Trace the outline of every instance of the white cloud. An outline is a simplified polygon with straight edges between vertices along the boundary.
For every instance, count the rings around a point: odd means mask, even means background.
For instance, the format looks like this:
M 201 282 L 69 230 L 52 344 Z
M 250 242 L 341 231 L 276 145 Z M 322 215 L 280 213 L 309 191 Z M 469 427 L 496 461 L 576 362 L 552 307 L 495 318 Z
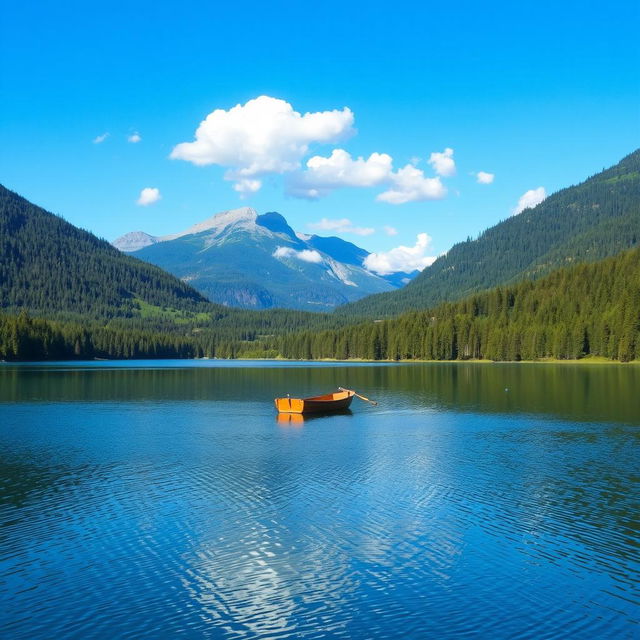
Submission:
M 323 259 L 319 252 L 312 250 L 306 250 L 297 251 L 290 247 L 278 246 L 272 255 L 276 258 L 292 258 L 311 263 L 321 263 Z
M 288 192 L 292 195 L 313 199 L 327 195 L 331 190 L 342 187 L 368 187 L 378 185 L 388 180 L 392 170 L 392 158 L 387 154 L 373 152 L 367 160 L 360 156 L 354 160 L 348 152 L 342 149 L 334 149 L 329 157 L 315 156 L 309 159 L 306 164 L 306 171 L 297 173 L 292 176 L 288 185 Z
M 383 228 L 387 236 L 394 236 L 398 234 L 398 233 L 397 229 L 391 226 L 385 225 Z
M 198 125 L 193 142 L 182 142 L 173 148 L 170 158 L 185 160 L 199 166 L 212 164 L 226 167 L 225 179 L 234 182 L 233 188 L 243 197 L 256 192 L 262 187 L 263 177 L 272 174 L 290 174 L 287 181 L 287 192 L 296 197 L 315 199 L 325 196 L 335 189 L 345 187 L 362 188 L 385 185 L 388 189 L 377 196 L 377 200 L 394 204 L 444 198 L 447 192 L 438 177 L 428 178 L 416 166 L 417 160 L 394 172 L 390 154 L 374 152 L 367 158 L 363 156 L 353 157 L 345 149 L 335 148 L 329 157 L 316 155 L 308 159 L 302 171 L 301 165 L 312 144 L 335 142 L 353 134 L 354 115 L 348 107 L 331 111 L 299 113 L 287 101 L 263 95 L 227 110 L 215 109 Z M 429 162 L 439 176 L 453 176 L 456 171 L 452 148 L 447 148 L 442 152 L 432 152 Z
M 133 133 L 127 137 L 127 141 L 130 143 L 139 143 L 142 139 L 139 133 L 135 132 Z
M 475 174 L 477 179 L 477 182 L 481 184 L 489 184 L 493 183 L 495 176 L 496 175 L 491 173 L 480 171 Z
M 447 190 L 442 184 L 439 177 L 433 178 L 425 178 L 423 171 L 409 164 L 395 173 L 391 174 L 392 188 L 378 195 L 376 200 L 386 202 L 392 204 L 401 204 L 418 201 L 441 199 L 446 196 Z
M 412 247 L 401 246 L 394 248 L 387 252 L 371 253 L 365 258 L 364 263 L 365 268 L 380 275 L 388 275 L 399 271 L 406 272 L 411 272 L 415 270 L 421 270 L 435 262 L 436 256 L 426 256 L 425 253 L 430 248 L 431 238 L 425 233 L 421 233 L 417 235 L 417 243 Z
M 547 195 L 545 188 L 541 186 L 536 189 L 528 190 L 519 198 L 517 206 L 512 210 L 512 215 L 516 215 L 520 213 L 525 209 L 534 207 L 546 199 Z
M 102 133 L 104 134 L 99 135 L 95 138 L 91 141 L 95 144 L 100 144 L 106 140 L 109 136 L 109 132 Z
M 298 169 L 302 159 L 308 152 L 310 143 L 325 143 L 337 141 L 353 133 L 354 115 L 348 107 L 338 110 L 300 114 L 286 101 L 267 96 L 261 96 L 227 110 L 216 109 L 201 122 L 195 133 L 195 141 L 177 144 L 169 157 L 184 160 L 200 166 L 213 164 L 228 167 L 225 179 L 235 181 L 257 177 L 272 173 L 284 173 Z
M 147 206 L 152 204 L 160 200 L 161 196 L 159 189 L 155 188 L 148 187 L 142 189 L 136 203 L 141 206 Z
M 233 185 L 233 189 L 239 193 L 244 196 L 257 192 L 261 188 L 262 184 L 261 180 L 246 178 L 242 178 Z
M 328 231 L 336 233 L 352 233 L 358 235 L 365 236 L 373 234 L 376 230 L 374 228 L 354 226 L 348 218 L 334 220 L 323 218 L 318 223 L 309 223 L 307 226 L 312 229 L 317 230 Z
M 454 176 L 456 172 L 455 162 L 453 158 L 454 151 L 450 148 L 446 148 L 443 152 L 435 152 L 431 153 L 428 162 L 433 168 L 438 175 L 446 177 Z
M 325 196 L 338 187 L 368 187 L 386 184 L 391 188 L 378 195 L 377 200 L 394 204 L 443 198 L 447 192 L 438 177 L 426 178 L 423 171 L 416 168 L 412 163 L 394 173 L 393 168 L 393 159 L 389 154 L 373 152 L 367 159 L 360 157 L 354 160 L 348 152 L 342 149 L 334 149 L 330 157 L 314 156 L 308 161 L 306 171 L 293 174 L 289 180 L 288 194 L 309 199 L 317 199 Z

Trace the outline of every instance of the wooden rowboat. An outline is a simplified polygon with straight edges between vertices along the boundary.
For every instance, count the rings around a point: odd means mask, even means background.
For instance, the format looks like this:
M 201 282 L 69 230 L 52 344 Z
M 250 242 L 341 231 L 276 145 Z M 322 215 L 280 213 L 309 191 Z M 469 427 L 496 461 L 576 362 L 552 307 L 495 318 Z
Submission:
M 325 413 L 345 410 L 351 405 L 355 392 L 351 390 L 341 390 L 334 393 L 300 399 L 287 397 L 275 399 L 275 405 L 278 411 L 282 413 L 293 413 L 297 414 L 318 413 Z

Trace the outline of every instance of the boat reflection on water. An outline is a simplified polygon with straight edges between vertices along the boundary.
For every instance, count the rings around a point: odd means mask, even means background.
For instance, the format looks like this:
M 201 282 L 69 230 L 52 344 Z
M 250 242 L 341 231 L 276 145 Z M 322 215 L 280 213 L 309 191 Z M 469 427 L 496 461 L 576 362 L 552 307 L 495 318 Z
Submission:
M 280 426 L 287 426 L 302 427 L 305 422 L 310 422 L 316 420 L 329 419 L 335 416 L 353 416 L 353 412 L 349 409 L 341 411 L 336 411 L 324 414 L 320 413 L 313 414 L 279 413 L 276 416 L 276 423 Z
M 276 416 L 276 421 L 279 426 L 288 426 L 301 427 L 305 421 L 303 414 L 296 414 L 278 413 Z

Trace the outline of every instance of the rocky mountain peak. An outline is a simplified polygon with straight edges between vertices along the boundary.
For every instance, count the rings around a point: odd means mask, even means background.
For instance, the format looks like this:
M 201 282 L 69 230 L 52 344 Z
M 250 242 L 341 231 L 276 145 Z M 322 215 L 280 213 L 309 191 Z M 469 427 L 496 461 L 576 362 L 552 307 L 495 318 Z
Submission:
M 207 231 L 211 231 L 217 234 L 222 232 L 226 228 L 230 226 L 235 226 L 250 227 L 255 225 L 258 214 L 252 207 L 242 207 L 235 209 L 229 210 L 217 213 L 203 221 L 195 224 L 183 231 L 176 234 L 167 235 L 162 237 L 161 241 L 173 240 L 183 236 L 201 233 Z
M 112 245 L 121 251 L 126 252 L 133 252 L 156 243 L 158 242 L 158 238 L 142 231 L 133 231 L 125 234 L 114 241 Z

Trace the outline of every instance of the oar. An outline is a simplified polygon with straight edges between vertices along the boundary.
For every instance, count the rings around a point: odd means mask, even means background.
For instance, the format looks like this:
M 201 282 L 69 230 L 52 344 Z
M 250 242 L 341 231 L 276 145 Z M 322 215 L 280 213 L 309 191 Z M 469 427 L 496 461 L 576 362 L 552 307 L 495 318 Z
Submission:
M 378 403 L 379 402 L 372 400 L 371 400 L 359 394 L 352 390 L 347 389 L 340 387 L 337 388 L 341 391 L 352 391 L 356 397 L 357 397 L 377 407 Z

